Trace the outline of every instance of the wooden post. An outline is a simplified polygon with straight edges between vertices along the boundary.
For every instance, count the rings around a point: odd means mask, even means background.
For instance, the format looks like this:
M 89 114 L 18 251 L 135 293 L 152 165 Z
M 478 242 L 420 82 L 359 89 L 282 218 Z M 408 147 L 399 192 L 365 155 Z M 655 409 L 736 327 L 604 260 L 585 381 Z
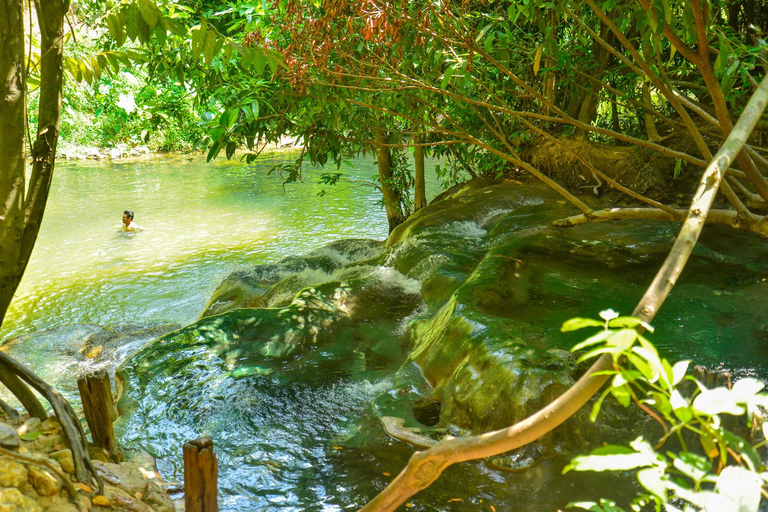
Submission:
M 123 461 L 123 454 L 117 447 L 113 427 L 113 423 L 115 419 L 115 411 L 109 376 L 104 370 L 100 372 L 78 379 L 78 383 L 84 414 L 91 433 L 94 446 L 104 450 L 111 461 L 118 462 Z
M 217 459 L 213 449 L 213 443 L 211 437 L 203 437 L 187 442 L 183 447 L 185 498 L 185 512 L 218 512 L 217 491 Z

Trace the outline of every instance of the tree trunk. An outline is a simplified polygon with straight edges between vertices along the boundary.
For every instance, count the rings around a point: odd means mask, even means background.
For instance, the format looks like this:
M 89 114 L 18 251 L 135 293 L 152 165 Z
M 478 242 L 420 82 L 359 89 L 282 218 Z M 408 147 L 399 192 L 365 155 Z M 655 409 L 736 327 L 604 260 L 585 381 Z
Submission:
M 648 81 L 643 81 L 642 86 L 642 100 L 649 110 L 644 113 L 645 127 L 646 134 L 649 141 L 656 142 L 661 140 L 656 127 L 656 118 L 649 112 L 653 108 L 650 91 L 650 87 Z
M 548 70 L 545 76 L 543 94 L 546 99 L 553 105 L 557 106 L 556 97 L 556 73 L 551 70 L 555 68 L 556 63 L 555 59 L 547 56 L 543 60 Z M 551 30 L 547 39 L 544 45 L 547 55 L 554 55 L 558 44 L 557 37 L 558 18 L 556 9 L 549 9 L 547 16 L 547 24 Z M 549 105 L 544 104 L 541 112 L 545 115 L 550 115 L 551 109 Z
M 612 129 L 617 132 L 621 132 L 620 120 L 618 112 L 617 99 L 616 94 L 612 92 L 611 97 L 611 105 L 612 125 Z
M 41 35 L 40 93 L 37 138 L 32 148 L 33 166 L 28 194 L 25 205 L 25 226 L 21 244 L 19 264 L 19 282 L 25 270 L 40 229 L 47 200 L 54 169 L 56 152 L 61 120 L 61 105 L 63 81 L 63 50 L 64 18 L 69 8 L 69 0 L 38 0 L 35 4 Z
M 427 205 L 425 189 L 425 170 L 424 149 L 422 145 L 421 146 L 422 141 L 420 133 L 413 136 L 414 146 L 415 171 L 414 198 L 414 212 L 419 210 Z
M 599 86 L 594 83 L 590 83 L 588 90 L 584 95 L 580 105 L 576 119 L 583 123 L 591 125 L 597 112 L 597 104 L 599 93 Z M 602 78 L 610 60 L 611 55 L 605 48 L 595 41 L 593 45 L 593 54 L 595 54 L 596 66 L 589 72 L 598 79 Z M 608 27 L 602 23 L 601 37 L 612 45 L 615 38 Z M 577 128 L 574 133 L 574 137 L 581 140 L 586 140 L 588 137 L 588 131 L 581 128 Z
M 24 150 L 25 136 L 25 89 L 23 4 L 21 0 L 0 0 L 0 326 L 18 285 L 18 264 L 23 226 L 23 204 L 25 184 L 25 157 Z
M 388 146 L 388 138 L 384 131 L 378 128 L 374 130 L 374 136 L 376 144 L 377 164 L 379 175 L 381 189 L 389 226 L 390 233 L 400 224 L 405 221 L 405 216 L 402 210 L 401 201 L 401 192 L 394 187 L 390 153 Z

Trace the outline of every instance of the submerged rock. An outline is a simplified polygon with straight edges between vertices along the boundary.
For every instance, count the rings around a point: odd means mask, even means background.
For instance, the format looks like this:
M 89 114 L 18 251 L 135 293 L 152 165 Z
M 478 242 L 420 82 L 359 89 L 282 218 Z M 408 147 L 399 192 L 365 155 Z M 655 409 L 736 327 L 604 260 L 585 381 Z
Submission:
M 251 269 L 241 270 L 232 273 L 220 284 L 203 312 L 202 317 L 219 314 L 233 309 L 263 307 L 279 307 L 288 306 L 298 290 L 328 281 L 332 273 L 350 265 L 375 258 L 383 252 L 384 242 L 367 239 L 347 239 L 333 242 L 304 256 L 290 256 L 276 263 L 264 264 Z

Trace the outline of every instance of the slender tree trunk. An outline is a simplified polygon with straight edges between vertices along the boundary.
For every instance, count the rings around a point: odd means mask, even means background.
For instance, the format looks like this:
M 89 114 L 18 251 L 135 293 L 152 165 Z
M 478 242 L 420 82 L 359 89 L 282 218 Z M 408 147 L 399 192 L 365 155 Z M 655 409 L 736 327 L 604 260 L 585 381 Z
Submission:
M 556 98 L 556 73 L 552 70 L 555 66 L 556 62 L 553 58 L 547 56 L 543 58 L 545 65 L 549 70 L 545 76 L 543 95 L 552 105 L 557 105 Z M 558 42 L 557 38 L 558 34 L 557 25 L 558 27 L 558 18 L 556 9 L 549 9 L 547 17 L 547 24 L 552 29 L 548 38 L 544 46 L 548 55 L 554 55 Z M 552 109 L 547 105 L 543 105 L 542 113 L 545 115 L 550 115 Z
M 23 226 L 23 204 L 25 184 L 25 100 L 24 42 L 23 5 L 22 0 L 0 0 L 0 326 L 18 285 L 18 264 Z
M 64 18 L 69 8 L 69 0 L 38 0 L 35 4 L 41 35 L 41 52 L 42 58 L 40 68 L 41 85 L 40 90 L 37 138 L 32 148 L 33 166 L 27 200 L 25 204 L 25 227 L 21 243 L 19 266 L 19 282 L 26 268 L 42 222 L 54 169 L 57 145 L 61 120 L 61 106 L 63 82 L 63 52 Z
M 611 105 L 612 125 L 612 129 L 617 132 L 621 131 L 620 120 L 618 112 L 618 107 L 616 102 L 617 100 L 616 94 L 612 92 L 611 97 Z
M 413 136 L 414 146 L 415 171 L 414 198 L 414 212 L 419 210 L 427 205 L 425 189 L 425 170 L 424 149 L 422 145 L 421 146 L 422 140 L 420 133 Z
M 583 123 L 591 125 L 597 113 L 597 104 L 599 96 L 599 86 L 592 82 L 588 87 L 588 92 L 585 93 L 581 102 L 576 119 Z M 597 64 L 591 72 L 597 78 L 602 79 L 611 57 L 610 53 L 601 45 L 597 42 L 594 42 L 593 49 Z M 615 39 L 607 26 L 602 24 L 601 37 L 611 45 Z M 576 128 L 574 135 L 577 139 L 586 140 L 588 137 L 588 131 L 582 128 Z
M 656 127 L 656 118 L 649 112 L 653 107 L 650 92 L 650 87 L 648 82 L 644 81 L 642 84 L 642 98 L 643 102 L 649 110 L 644 113 L 645 127 L 646 133 L 649 141 L 656 142 L 661 140 Z
M 378 128 L 374 130 L 374 136 L 376 144 L 377 164 L 384 204 L 389 224 L 389 232 L 391 233 L 395 227 L 405 221 L 405 216 L 402 210 L 401 201 L 401 193 L 393 185 L 393 176 L 390 152 L 387 146 L 388 142 L 388 138 L 384 131 Z

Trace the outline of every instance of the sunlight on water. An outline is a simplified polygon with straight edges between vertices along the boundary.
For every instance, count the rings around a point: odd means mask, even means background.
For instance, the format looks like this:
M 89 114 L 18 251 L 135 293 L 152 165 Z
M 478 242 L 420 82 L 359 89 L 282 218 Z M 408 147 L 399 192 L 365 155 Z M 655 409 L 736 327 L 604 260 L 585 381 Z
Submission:
M 2 337 L 9 337 L 66 324 L 95 323 L 106 326 L 127 323 L 156 324 L 160 323 L 187 324 L 198 317 L 219 281 L 236 267 L 277 260 L 288 255 L 301 254 L 342 237 L 385 238 L 388 231 L 383 208 L 377 205 L 381 194 L 367 182 L 376 172 L 375 163 L 369 160 L 353 160 L 354 169 L 343 169 L 348 180 L 330 188 L 318 184 L 319 170 L 305 169 L 304 182 L 283 187 L 280 176 L 266 174 L 275 165 L 294 161 L 297 152 L 277 152 L 263 155 L 253 167 L 221 159 L 207 165 L 202 157 L 174 156 L 126 162 L 83 162 L 58 164 L 43 225 L 30 265 L 4 324 Z M 124 209 L 135 210 L 135 222 L 145 230 L 126 234 L 121 227 L 121 214 Z M 436 183 L 429 183 L 431 195 L 436 195 Z

